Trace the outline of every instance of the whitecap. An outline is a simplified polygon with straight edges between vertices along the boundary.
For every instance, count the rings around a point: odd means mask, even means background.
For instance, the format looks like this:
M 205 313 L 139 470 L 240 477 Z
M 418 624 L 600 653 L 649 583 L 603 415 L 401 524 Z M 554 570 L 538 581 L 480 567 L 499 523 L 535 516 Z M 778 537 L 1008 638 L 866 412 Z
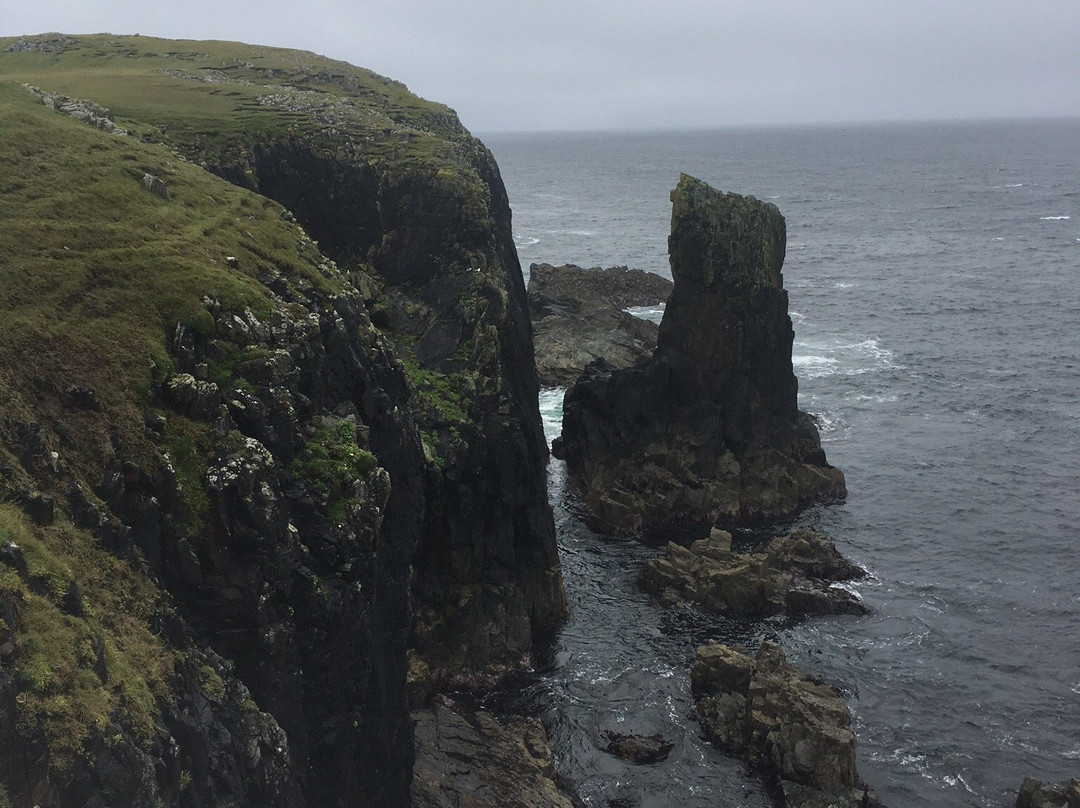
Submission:
M 958 774 L 954 776 L 946 775 L 943 778 L 944 782 L 951 786 L 962 785 L 969 792 L 967 793 L 976 794 L 975 793 L 959 773 Z
M 1059 216 L 1052 216 L 1040 217 L 1040 220 L 1049 221 L 1069 220 L 1072 218 L 1067 215 L 1063 215 Z
M 527 247 L 535 245 L 539 243 L 540 239 L 535 237 L 527 236 L 514 236 L 514 242 L 517 247 Z
M 1023 187 L 1024 183 L 1018 183 L 1014 184 L 1008 184 L 1003 187 L 1010 188 L 1016 188 Z
M 1064 753 L 1063 752 L 1062 757 L 1069 760 L 1080 760 L 1080 747 L 1075 749 Z
M 849 582 L 834 582 L 829 584 L 829 588 L 845 591 L 854 596 L 857 600 L 862 601 L 864 596 Z

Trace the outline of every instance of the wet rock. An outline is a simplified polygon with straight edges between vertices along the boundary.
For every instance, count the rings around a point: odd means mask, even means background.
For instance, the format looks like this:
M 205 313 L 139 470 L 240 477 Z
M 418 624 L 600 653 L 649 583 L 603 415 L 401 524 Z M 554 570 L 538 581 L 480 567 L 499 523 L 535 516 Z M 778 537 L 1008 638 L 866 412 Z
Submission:
M 557 785 L 552 753 L 543 725 L 537 720 L 517 717 L 499 718 L 485 711 L 468 712 L 442 705 L 414 712 L 416 747 L 416 759 L 413 772 L 412 801 L 413 808 L 572 808 L 573 804 Z
M 530 313 L 533 323 L 537 368 L 543 386 L 565 386 L 573 383 L 590 362 L 602 358 L 614 367 L 627 367 L 650 354 L 655 347 L 658 329 L 656 325 L 623 311 L 627 307 L 659 304 L 666 300 L 672 286 L 671 282 L 659 275 L 625 267 L 583 269 L 575 265 L 554 266 L 547 264 L 532 264 L 528 287 Z
M 1016 802 L 1016 808 L 1080 808 L 1080 779 L 1074 779 L 1067 783 L 1055 784 L 1048 784 L 1028 776 L 1024 781 L 1020 789 Z
M 805 808 L 828 805 L 855 806 L 878 804 L 870 791 L 857 778 L 854 740 L 847 706 L 832 687 L 790 664 L 779 646 L 766 641 L 754 657 L 734 648 L 713 642 L 699 648 L 690 674 L 700 721 L 707 737 L 727 752 L 743 757 L 762 770 L 775 785 L 784 805 Z
M 696 541 L 689 548 L 673 543 L 658 557 L 646 564 L 641 576 L 641 587 L 654 594 L 667 606 L 684 600 L 696 603 L 708 610 L 726 614 L 758 617 L 782 614 L 795 616 L 813 614 L 865 614 L 868 610 L 853 593 L 833 584 L 864 577 L 865 571 L 841 556 L 832 541 L 823 534 L 807 529 L 797 530 L 787 536 L 773 539 L 757 551 L 750 553 L 732 553 L 730 533 L 714 528 L 708 538 Z
M 607 743 L 603 748 L 607 752 L 624 760 L 637 764 L 648 764 L 662 761 L 667 758 L 674 744 L 664 739 L 659 733 L 649 736 L 606 732 L 605 736 Z
M 827 463 L 813 418 L 797 410 L 797 384 L 791 361 L 793 334 L 781 272 L 785 249 L 785 222 L 776 207 L 752 198 L 719 192 L 684 174 L 673 194 L 672 229 L 669 244 L 674 284 L 659 331 L 657 348 L 651 360 L 620 370 L 601 360 L 592 363 L 564 398 L 563 450 L 574 485 L 582 491 L 594 528 L 624 534 L 676 525 L 746 521 L 788 515 L 812 502 L 845 495 L 844 475 Z

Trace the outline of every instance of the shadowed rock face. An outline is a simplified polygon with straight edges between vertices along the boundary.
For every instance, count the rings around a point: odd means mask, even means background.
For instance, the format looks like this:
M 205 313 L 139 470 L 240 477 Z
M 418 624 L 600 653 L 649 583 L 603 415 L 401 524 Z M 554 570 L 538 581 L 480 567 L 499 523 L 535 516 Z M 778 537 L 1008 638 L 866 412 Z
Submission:
M 785 248 L 785 221 L 775 206 L 748 197 L 722 193 L 685 174 L 672 194 L 673 210 L 669 249 L 674 282 L 652 360 L 620 371 L 599 361 L 590 366 L 565 398 L 562 451 L 577 485 L 582 489 L 595 527 L 622 534 L 672 525 L 746 521 L 784 516 L 816 500 L 842 497 L 845 493 L 843 473 L 827 464 L 814 420 L 797 409 L 797 382 L 790 363 L 793 334 L 781 272 Z

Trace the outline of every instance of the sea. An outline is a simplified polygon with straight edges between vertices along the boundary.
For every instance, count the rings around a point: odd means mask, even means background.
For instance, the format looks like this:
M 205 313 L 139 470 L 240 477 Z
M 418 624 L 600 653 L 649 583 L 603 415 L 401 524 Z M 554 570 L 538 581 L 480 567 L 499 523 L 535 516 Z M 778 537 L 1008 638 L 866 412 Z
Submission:
M 531 262 L 635 267 L 671 277 L 666 253 L 671 191 L 684 171 L 726 191 L 749 194 L 776 204 L 787 219 L 788 244 L 783 272 L 795 332 L 794 361 L 801 408 L 817 418 L 828 459 L 847 474 L 847 501 L 813 508 L 772 533 L 803 524 L 822 530 L 870 575 L 852 586 L 872 612 L 868 615 L 738 622 L 688 609 L 662 608 L 637 588 L 638 572 L 659 546 L 594 533 L 585 526 L 561 461 L 551 460 L 549 476 L 571 618 L 538 659 L 536 671 L 500 697 L 499 707 L 542 716 L 551 734 L 558 772 L 588 806 L 768 806 L 761 782 L 745 764 L 720 753 L 700 737 L 687 675 L 696 646 L 712 638 L 754 647 L 767 638 L 779 642 L 792 659 L 838 687 L 852 711 L 859 772 L 887 806 L 1011 806 L 1025 776 L 1056 782 L 1080 776 L 1080 120 L 923 123 L 632 133 L 607 132 L 482 135 L 499 162 L 513 211 L 514 237 L 526 276 Z M 600 750 L 612 732 L 660 734 L 675 744 L 666 762 L 635 767 Z M 563 390 L 543 390 L 540 401 L 549 440 L 559 433 Z M 746 546 L 763 539 L 769 530 L 735 537 Z M 660 308 L 636 313 L 659 319 Z

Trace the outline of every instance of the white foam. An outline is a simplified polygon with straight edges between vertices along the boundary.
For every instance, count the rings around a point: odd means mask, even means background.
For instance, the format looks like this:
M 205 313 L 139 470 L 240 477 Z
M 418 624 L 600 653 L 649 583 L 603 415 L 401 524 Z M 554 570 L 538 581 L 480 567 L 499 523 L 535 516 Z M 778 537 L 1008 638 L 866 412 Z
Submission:
M 652 306 L 643 306 L 629 307 L 623 310 L 638 318 L 651 321 L 657 324 L 659 324 L 664 314 L 666 304 L 662 303 Z
M 1009 188 L 1016 188 L 1023 187 L 1024 183 L 1017 183 L 1015 184 L 1008 184 L 1004 187 Z
M 535 245 L 539 243 L 539 238 L 526 236 L 515 236 L 514 240 L 516 247 L 527 247 Z
M 539 397 L 539 407 L 546 439 L 550 442 L 561 434 L 562 428 L 562 407 L 565 388 L 545 388 L 540 390 Z
M 1052 216 L 1040 217 L 1040 220 L 1049 221 L 1069 220 L 1072 218 L 1066 214 L 1061 216 Z

